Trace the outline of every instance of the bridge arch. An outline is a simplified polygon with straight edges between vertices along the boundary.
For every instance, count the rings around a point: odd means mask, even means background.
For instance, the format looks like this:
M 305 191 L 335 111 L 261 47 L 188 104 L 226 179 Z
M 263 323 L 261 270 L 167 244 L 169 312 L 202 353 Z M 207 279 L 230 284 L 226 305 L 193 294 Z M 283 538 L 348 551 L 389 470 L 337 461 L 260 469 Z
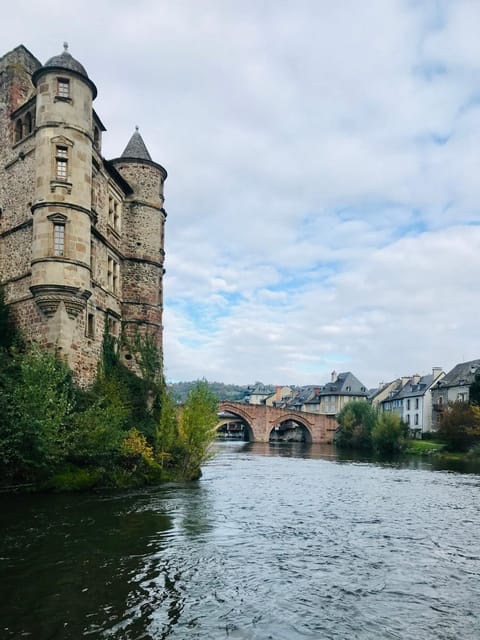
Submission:
M 221 402 L 219 406 L 219 417 L 221 413 L 227 413 L 241 419 L 245 426 L 245 439 L 249 441 L 256 441 L 253 425 L 253 418 L 243 408 L 238 406 L 239 405 L 226 402 Z M 221 418 L 217 424 L 217 431 L 225 422 L 225 418 Z
M 286 431 L 295 431 L 291 427 L 292 423 L 301 427 L 301 433 L 298 433 L 290 439 L 300 436 L 303 442 L 312 443 L 313 440 L 310 422 L 304 417 L 295 412 L 288 412 L 277 417 L 272 425 L 269 435 L 269 440 L 277 440 L 281 438 L 271 436 L 275 433 L 279 434 Z

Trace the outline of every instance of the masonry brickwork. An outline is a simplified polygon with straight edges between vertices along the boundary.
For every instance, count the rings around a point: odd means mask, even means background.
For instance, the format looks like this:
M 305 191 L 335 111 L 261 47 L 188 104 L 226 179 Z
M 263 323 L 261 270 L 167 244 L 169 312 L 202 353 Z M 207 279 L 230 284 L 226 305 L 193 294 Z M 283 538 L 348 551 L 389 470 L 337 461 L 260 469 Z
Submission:
M 164 238 L 165 213 L 163 189 L 167 174 L 164 168 L 152 160 L 138 131 L 134 133 L 121 157 L 108 161 L 101 154 L 101 139 L 105 128 L 92 106 L 98 91 L 83 67 L 66 49 L 43 65 L 22 45 L 0 58 L 0 281 L 14 316 L 25 337 L 55 350 L 67 360 L 80 384 L 86 385 L 92 382 L 96 373 L 105 329 L 122 338 L 122 356 L 129 366 L 135 367 L 135 358 L 129 347 L 136 333 L 152 336 L 161 355 L 162 333 Z

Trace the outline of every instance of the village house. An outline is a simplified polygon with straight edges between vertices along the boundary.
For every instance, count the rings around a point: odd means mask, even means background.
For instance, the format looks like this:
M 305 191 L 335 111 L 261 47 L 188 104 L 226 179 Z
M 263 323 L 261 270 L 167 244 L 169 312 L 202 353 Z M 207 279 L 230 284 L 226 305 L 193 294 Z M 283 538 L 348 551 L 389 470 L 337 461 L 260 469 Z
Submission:
M 480 374 L 480 359 L 459 363 L 442 378 L 435 383 L 432 388 L 432 403 L 433 411 L 432 424 L 434 429 L 438 428 L 443 413 L 450 403 L 458 401 L 466 402 L 470 402 L 470 388 L 475 380 L 477 373 Z
M 441 368 L 434 367 L 431 374 L 422 376 L 416 375 L 406 378 L 399 379 L 400 382 L 395 389 L 390 392 L 387 398 L 379 403 L 380 411 L 396 413 L 409 428 L 412 436 L 419 437 L 424 433 L 432 431 L 433 427 L 432 422 L 432 397 L 431 390 L 434 384 L 436 383 L 445 375 Z

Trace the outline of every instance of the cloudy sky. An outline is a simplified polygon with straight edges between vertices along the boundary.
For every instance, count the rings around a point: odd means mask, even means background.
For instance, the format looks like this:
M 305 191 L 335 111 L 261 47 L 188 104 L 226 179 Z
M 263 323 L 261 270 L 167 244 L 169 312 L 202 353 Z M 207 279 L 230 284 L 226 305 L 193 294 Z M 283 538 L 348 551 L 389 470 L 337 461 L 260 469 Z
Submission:
M 4 52 L 22 43 L 43 62 L 62 51 L 63 40 L 68 40 L 71 54 L 84 64 L 100 92 L 94 106 L 106 125 L 103 154 L 108 158 L 120 155 L 137 123 L 153 158 L 169 171 L 166 187 L 165 365 L 169 380 L 209 379 L 235 383 L 320 384 L 329 380 L 331 371 L 353 371 L 368 387 L 403 374 L 428 373 L 433 365 L 450 369 L 456 362 L 480 357 L 480 36 L 480 0 L 73 0 L 59 5 L 58 0 L 17 0 L 1 10 L 0 41 Z

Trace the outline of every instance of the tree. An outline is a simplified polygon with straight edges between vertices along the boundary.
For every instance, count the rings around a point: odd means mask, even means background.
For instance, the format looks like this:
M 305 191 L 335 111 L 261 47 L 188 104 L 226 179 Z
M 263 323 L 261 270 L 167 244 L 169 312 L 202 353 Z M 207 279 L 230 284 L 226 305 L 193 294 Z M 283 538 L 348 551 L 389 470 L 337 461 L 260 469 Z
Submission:
M 342 409 L 337 416 L 337 420 L 339 427 L 336 434 L 335 441 L 336 445 L 341 448 L 353 448 L 370 449 L 372 446 L 372 439 L 371 435 L 377 419 L 377 410 L 365 401 L 349 401 Z
M 201 465 L 208 459 L 210 445 L 215 436 L 215 429 L 218 419 L 218 401 L 209 389 L 206 380 L 200 380 L 189 394 L 179 417 L 179 463 L 183 477 L 187 479 L 197 479 L 201 474 Z
M 21 481 L 32 480 L 43 476 L 62 462 L 65 454 L 65 433 L 67 420 L 71 413 L 73 405 L 73 388 L 71 372 L 65 363 L 56 358 L 54 354 L 43 351 L 35 344 L 24 354 L 18 354 L 14 357 L 17 367 L 16 374 L 9 377 L 2 389 L 4 396 L 8 401 L 0 426 L 0 455 L 4 480 L 9 478 Z
M 156 456 L 162 468 L 164 467 L 167 462 L 171 460 L 173 452 L 178 442 L 179 435 L 178 420 L 176 409 L 172 394 L 166 387 L 165 383 L 162 383 L 160 392 L 161 412 L 154 438 L 154 448 Z
M 399 415 L 395 413 L 382 413 L 378 415 L 376 423 L 372 431 L 372 444 L 375 450 L 381 453 L 391 454 L 400 452 L 405 447 L 406 433 L 406 428 Z
M 462 401 L 457 401 L 450 404 L 442 416 L 438 431 L 440 439 L 446 443 L 448 449 L 455 451 L 467 451 L 480 437 L 480 407 L 471 405 Z

